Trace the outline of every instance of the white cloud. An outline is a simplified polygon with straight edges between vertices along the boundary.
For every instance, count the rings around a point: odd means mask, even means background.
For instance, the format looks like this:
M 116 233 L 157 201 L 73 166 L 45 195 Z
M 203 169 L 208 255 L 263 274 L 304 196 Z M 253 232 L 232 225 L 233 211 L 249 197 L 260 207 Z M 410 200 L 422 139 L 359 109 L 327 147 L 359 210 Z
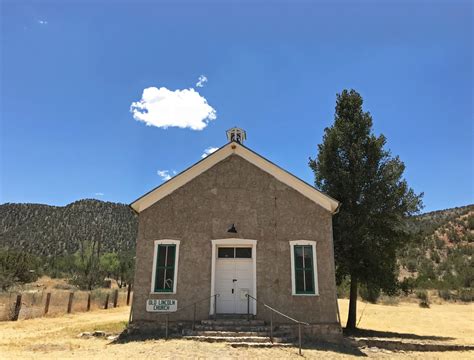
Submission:
M 208 80 L 208 78 L 204 75 L 200 75 L 198 79 L 198 82 L 196 83 L 196 87 L 202 87 L 200 88 L 204 87 L 204 85 Z
M 175 174 L 176 176 L 176 172 L 175 170 L 169 171 L 171 170 L 158 170 L 157 173 L 161 178 L 163 181 L 167 181 L 171 179 Z
M 189 128 L 193 130 L 202 130 L 207 126 L 209 121 L 216 119 L 216 110 L 210 106 L 205 98 L 192 88 L 172 91 L 165 88 L 150 87 L 145 89 L 144 88 L 141 100 L 132 103 L 130 109 L 135 120 L 144 122 L 149 126 L 155 126 L 161 128 L 175 127 L 184 128 Z
M 93 195 L 98 196 L 104 196 L 105 194 L 101 192 L 97 192 Z
M 48 23 L 48 21 L 44 20 L 40 20 L 42 19 L 38 20 L 37 19 L 37 23 L 41 25 L 47 25 Z
M 201 158 L 204 158 L 211 154 L 219 149 L 220 148 L 213 147 L 209 147 L 205 149 L 203 155 L 202 153 Z

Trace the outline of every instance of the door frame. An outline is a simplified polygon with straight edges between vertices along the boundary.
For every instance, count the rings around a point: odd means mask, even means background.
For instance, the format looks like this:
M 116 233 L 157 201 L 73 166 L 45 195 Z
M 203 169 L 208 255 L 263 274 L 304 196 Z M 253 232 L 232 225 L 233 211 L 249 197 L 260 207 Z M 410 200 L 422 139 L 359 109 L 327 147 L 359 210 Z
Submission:
M 217 247 L 221 245 L 224 246 L 233 246 L 240 247 L 238 246 L 252 247 L 252 296 L 257 298 L 256 275 L 257 240 L 248 239 L 230 238 L 225 239 L 217 239 L 211 240 L 212 248 L 211 255 L 212 259 L 211 264 L 211 293 L 209 315 L 214 315 L 214 302 L 215 282 L 216 278 L 215 274 L 216 264 L 217 251 Z M 257 314 L 257 305 L 256 301 L 253 301 L 252 312 L 253 316 Z

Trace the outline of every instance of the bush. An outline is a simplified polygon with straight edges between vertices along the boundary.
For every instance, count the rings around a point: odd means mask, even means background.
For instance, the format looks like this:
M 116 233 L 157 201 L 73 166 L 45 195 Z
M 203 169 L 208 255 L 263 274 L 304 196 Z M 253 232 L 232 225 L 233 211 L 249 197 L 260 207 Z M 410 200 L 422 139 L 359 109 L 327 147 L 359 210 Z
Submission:
M 373 285 L 362 285 L 359 290 L 359 294 L 363 300 L 375 304 L 380 296 L 380 288 L 372 286 Z
M 417 298 L 423 302 L 428 302 L 429 298 L 428 294 L 426 290 L 417 290 L 416 293 Z
M 445 289 L 442 289 L 438 290 L 438 296 L 441 298 L 446 301 L 451 300 L 452 300 L 453 297 L 450 291 Z
M 415 287 L 416 279 L 414 278 L 409 277 L 402 280 L 399 285 L 400 289 L 404 294 L 406 296 L 412 293 L 413 293 L 414 287 Z
M 346 276 L 337 287 L 337 297 L 340 298 L 349 298 L 350 292 L 350 282 Z
M 474 300 L 474 289 L 461 289 L 458 293 L 459 300 L 463 301 L 464 302 L 473 302 Z

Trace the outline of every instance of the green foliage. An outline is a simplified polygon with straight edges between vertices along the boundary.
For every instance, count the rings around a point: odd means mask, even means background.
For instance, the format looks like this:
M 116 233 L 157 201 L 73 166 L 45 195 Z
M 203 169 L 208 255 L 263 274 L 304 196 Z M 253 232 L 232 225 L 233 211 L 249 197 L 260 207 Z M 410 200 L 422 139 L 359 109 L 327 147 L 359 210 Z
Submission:
M 398 157 L 394 157 L 385 149 L 386 139 L 383 135 L 375 136 L 372 132 L 372 116 L 362 110 L 363 98 L 354 90 L 344 90 L 337 98 L 334 124 L 325 130 L 323 141 L 318 147 L 317 159 L 310 159 L 309 164 L 315 175 L 315 185 L 319 189 L 342 202 L 339 213 L 334 217 L 334 239 L 337 282 L 349 274 L 351 281 L 376 286 L 388 294 L 397 292 L 397 251 L 405 245 L 410 237 L 404 219 L 421 209 L 421 195 L 416 195 L 403 178 L 404 164 Z M 355 326 L 355 314 L 350 310 L 350 327 Z M 355 299 L 351 295 L 351 303 Z
M 440 289 L 439 291 L 438 289 L 438 296 L 441 298 L 446 301 L 454 299 L 453 298 L 453 296 L 449 290 L 444 289 Z
M 349 298 L 350 288 L 350 281 L 348 277 L 344 277 L 337 286 L 337 297 L 340 298 Z
M 0 251 L 0 284 L 1 290 L 6 290 L 13 285 L 35 281 L 41 273 L 40 262 L 36 257 L 26 252 L 20 252 L 5 248 L 1 248 Z
M 470 288 L 471 289 L 461 289 L 458 293 L 458 297 L 461 301 L 466 302 L 470 302 L 474 301 L 474 289 Z
M 374 304 L 377 303 L 378 300 L 381 294 L 380 287 L 364 284 L 360 287 L 359 292 L 359 294 L 363 300 Z
M 416 293 L 417 298 L 422 301 L 426 301 L 425 302 L 429 301 L 429 299 L 428 292 L 425 290 L 417 290 Z
M 469 230 L 474 230 L 474 215 L 469 215 L 467 219 L 467 226 Z
M 416 280 L 415 279 L 410 277 L 411 278 L 406 278 L 402 281 L 399 283 L 399 287 L 402 292 L 405 296 L 407 296 L 412 293 L 414 289 L 416 284 Z

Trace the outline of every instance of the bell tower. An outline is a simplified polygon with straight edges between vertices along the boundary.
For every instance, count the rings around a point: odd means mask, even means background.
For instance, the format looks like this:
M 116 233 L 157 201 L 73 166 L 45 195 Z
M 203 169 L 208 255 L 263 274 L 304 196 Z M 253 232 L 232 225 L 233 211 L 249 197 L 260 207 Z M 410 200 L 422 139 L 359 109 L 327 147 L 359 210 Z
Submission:
M 244 144 L 243 143 L 246 139 L 246 131 L 240 128 L 234 127 L 226 131 L 228 141 L 230 142 L 234 141 L 240 144 Z

